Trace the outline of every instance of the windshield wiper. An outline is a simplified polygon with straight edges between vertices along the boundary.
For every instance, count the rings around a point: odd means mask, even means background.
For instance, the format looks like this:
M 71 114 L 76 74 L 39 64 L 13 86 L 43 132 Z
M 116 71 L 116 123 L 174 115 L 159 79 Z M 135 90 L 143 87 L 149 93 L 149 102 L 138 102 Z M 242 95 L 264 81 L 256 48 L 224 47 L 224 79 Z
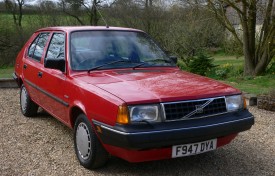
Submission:
M 88 74 L 89 73 L 92 71 L 105 66 L 108 65 L 110 65 L 121 62 L 131 62 L 127 60 L 115 60 L 117 61 L 108 62 L 104 64 L 94 67 L 88 70 Z
M 161 59 L 154 59 L 150 60 L 146 60 L 146 62 L 153 62 L 164 61 L 166 63 L 172 63 L 172 61 L 171 60 Z
M 134 71 L 136 67 L 137 68 L 145 64 L 148 64 L 144 62 L 142 63 L 140 63 L 132 67 L 133 69 Z

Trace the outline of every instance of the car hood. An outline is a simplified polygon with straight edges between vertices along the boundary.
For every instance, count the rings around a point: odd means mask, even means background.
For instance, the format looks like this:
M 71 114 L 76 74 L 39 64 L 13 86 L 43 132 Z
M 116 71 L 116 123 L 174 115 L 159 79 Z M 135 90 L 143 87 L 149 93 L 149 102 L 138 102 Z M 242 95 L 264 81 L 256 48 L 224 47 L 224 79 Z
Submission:
M 75 77 L 75 78 L 88 84 L 91 84 L 100 88 L 116 96 L 129 104 L 149 103 L 188 100 L 230 95 L 240 93 L 240 91 L 227 85 L 211 79 L 176 69 L 160 68 L 162 69 L 137 69 L 104 71 L 92 72 L 89 74 L 81 74 Z

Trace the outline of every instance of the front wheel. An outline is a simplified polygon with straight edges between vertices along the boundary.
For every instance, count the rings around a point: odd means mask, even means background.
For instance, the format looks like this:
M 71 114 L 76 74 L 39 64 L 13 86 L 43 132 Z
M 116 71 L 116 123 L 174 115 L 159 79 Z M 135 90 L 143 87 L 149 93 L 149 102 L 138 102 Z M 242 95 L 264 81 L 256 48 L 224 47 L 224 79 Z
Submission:
M 84 114 L 80 114 L 77 118 L 74 127 L 74 146 L 77 157 L 81 165 L 89 169 L 94 169 L 102 166 L 106 164 L 108 160 L 109 156 L 106 150 L 104 149 L 99 140 L 86 116 Z
M 38 105 L 32 101 L 24 85 L 21 86 L 20 95 L 20 105 L 22 114 L 27 117 L 31 117 L 36 115 L 36 113 L 37 115 Z

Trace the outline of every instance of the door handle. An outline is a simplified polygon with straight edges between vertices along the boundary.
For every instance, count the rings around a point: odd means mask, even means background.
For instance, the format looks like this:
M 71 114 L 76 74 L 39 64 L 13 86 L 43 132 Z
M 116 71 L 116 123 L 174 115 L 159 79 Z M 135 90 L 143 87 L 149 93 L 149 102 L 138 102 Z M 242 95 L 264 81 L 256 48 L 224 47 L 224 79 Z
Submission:
M 38 72 L 38 77 L 42 78 L 43 72 Z
M 27 67 L 27 65 L 25 63 L 23 66 L 23 69 L 26 69 Z

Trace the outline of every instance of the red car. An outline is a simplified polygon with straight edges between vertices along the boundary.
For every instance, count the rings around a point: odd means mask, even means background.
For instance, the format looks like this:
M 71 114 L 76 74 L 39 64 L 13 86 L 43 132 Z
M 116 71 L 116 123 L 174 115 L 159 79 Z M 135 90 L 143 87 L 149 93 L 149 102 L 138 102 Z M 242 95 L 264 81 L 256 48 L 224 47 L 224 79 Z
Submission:
M 182 71 L 176 67 L 176 58 L 167 56 L 159 46 L 144 32 L 136 29 L 109 27 L 90 27 L 52 27 L 40 29 L 33 34 L 18 55 L 16 60 L 14 78 L 21 88 L 20 95 L 21 112 L 28 117 L 35 116 L 39 106 L 66 125 L 74 130 L 74 141 L 75 151 L 81 165 L 90 169 L 102 166 L 107 162 L 110 154 L 124 159 L 130 162 L 139 162 L 172 158 L 194 155 L 210 151 L 229 143 L 241 132 L 250 129 L 254 122 L 254 117 L 246 108 L 245 102 L 240 91 L 227 85 L 205 77 Z

